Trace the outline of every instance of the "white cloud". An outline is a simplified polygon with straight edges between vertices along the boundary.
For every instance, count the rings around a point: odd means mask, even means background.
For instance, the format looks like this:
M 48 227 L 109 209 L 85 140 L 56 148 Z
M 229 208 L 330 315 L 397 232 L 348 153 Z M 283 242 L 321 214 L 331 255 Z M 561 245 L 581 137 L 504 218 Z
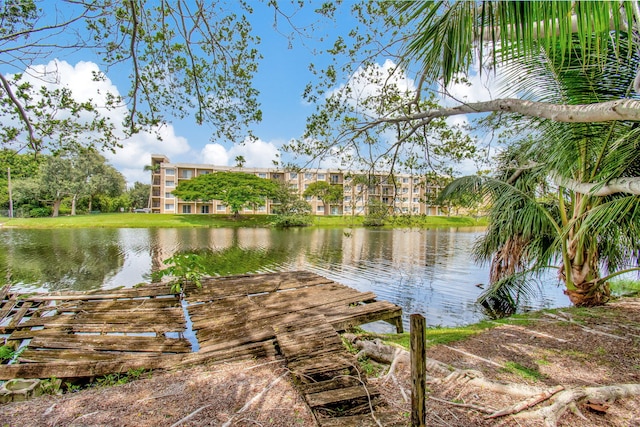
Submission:
M 231 146 L 228 150 L 222 145 L 217 143 L 209 144 L 205 145 L 201 152 L 203 162 L 219 166 L 235 166 L 235 158 L 238 156 L 243 156 L 246 162 L 244 167 L 265 167 L 263 168 L 273 167 L 273 162 L 279 160 L 279 150 L 274 142 L 267 142 L 260 139 L 255 140 L 247 139 L 243 143 Z
M 186 138 L 176 135 L 174 127 L 170 124 L 159 127 L 153 132 L 140 132 L 128 138 L 124 139 L 122 123 L 129 111 L 124 105 L 109 111 L 104 110 L 103 114 L 109 117 L 116 127 L 116 134 L 122 135 L 121 148 L 117 148 L 115 153 L 108 151 L 104 153 L 109 162 L 124 175 L 128 183 L 132 185 L 134 181 L 149 182 L 149 173 L 143 171 L 144 166 L 150 163 L 151 153 L 162 153 L 169 156 L 187 153 L 191 149 Z M 63 86 L 69 88 L 77 101 L 83 102 L 92 101 L 99 107 L 105 107 L 108 92 L 116 97 L 120 94 L 116 85 L 108 78 L 94 82 L 94 74 L 100 72 L 99 66 L 93 62 L 81 61 L 74 65 L 58 60 L 53 60 L 46 64 L 35 65 L 25 71 L 23 79 L 37 87 L 44 86 L 50 89 Z
M 373 114 L 372 108 L 366 105 L 368 100 L 381 95 L 385 87 L 394 87 L 401 93 L 412 96 L 416 89 L 414 80 L 408 77 L 402 68 L 401 70 L 392 60 L 388 59 L 381 65 L 376 63 L 366 68 L 360 67 L 350 78 L 348 82 L 327 93 L 327 97 L 335 96 L 344 97 L 346 101 L 352 105 L 360 108 L 362 113 L 369 114 Z

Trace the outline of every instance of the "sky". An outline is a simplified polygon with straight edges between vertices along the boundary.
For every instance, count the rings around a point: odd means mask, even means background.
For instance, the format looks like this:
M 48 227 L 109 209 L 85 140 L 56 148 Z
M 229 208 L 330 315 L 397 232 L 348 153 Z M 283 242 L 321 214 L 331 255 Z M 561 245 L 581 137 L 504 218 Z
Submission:
M 146 183 L 150 181 L 149 173 L 142 170 L 150 163 L 151 154 L 166 154 L 172 162 L 201 163 L 233 166 L 238 155 L 245 157 L 245 167 L 272 167 L 283 144 L 291 139 L 300 137 L 304 131 L 306 117 L 314 112 L 314 106 L 307 103 L 301 98 L 305 87 L 314 78 L 308 68 L 310 63 L 321 65 L 327 62 L 328 58 L 314 55 L 312 50 L 321 46 L 318 40 L 297 37 L 292 42 L 282 33 L 290 33 L 292 29 L 280 20 L 279 32 L 274 29 L 274 13 L 262 3 L 255 3 L 255 12 L 250 18 L 254 30 L 261 38 L 259 49 L 263 56 L 254 83 L 260 94 L 258 98 L 263 114 L 262 122 L 251 126 L 251 130 L 258 140 L 240 145 L 221 140 L 211 141 L 212 128 L 206 124 L 197 125 L 192 118 L 171 121 L 160 130 L 162 141 L 158 140 L 155 134 L 142 132 L 122 142 L 122 147 L 114 153 L 104 153 L 110 163 L 124 175 L 129 185 L 136 181 Z M 58 68 L 60 77 L 59 84 L 69 87 L 79 99 L 98 99 L 108 91 L 124 94 L 129 88 L 129 82 L 126 73 L 107 73 L 107 80 L 94 83 L 91 72 L 101 71 L 97 59 L 84 52 L 58 55 L 53 51 L 50 57 L 36 64 L 41 67 Z M 449 91 L 459 99 L 473 101 L 490 99 L 490 85 L 481 84 L 478 74 L 473 72 L 470 78 L 475 84 L 471 87 L 460 85 L 450 87 Z M 324 24 L 318 34 L 329 34 L 330 38 L 347 32 L 353 27 L 350 16 L 339 16 L 337 22 Z M 294 18 L 294 22 L 307 22 L 313 14 L 307 8 Z M 112 113 L 114 121 L 121 121 L 127 111 L 116 111 Z M 448 119 L 454 124 L 468 120 L 464 115 Z M 463 165 L 464 172 L 474 173 L 474 164 Z M 389 59 L 380 58 L 380 67 L 387 67 Z M 413 80 L 407 77 L 407 85 L 413 84 Z M 44 2 L 45 7 L 56 2 Z M 346 80 L 337 86 L 348 84 Z

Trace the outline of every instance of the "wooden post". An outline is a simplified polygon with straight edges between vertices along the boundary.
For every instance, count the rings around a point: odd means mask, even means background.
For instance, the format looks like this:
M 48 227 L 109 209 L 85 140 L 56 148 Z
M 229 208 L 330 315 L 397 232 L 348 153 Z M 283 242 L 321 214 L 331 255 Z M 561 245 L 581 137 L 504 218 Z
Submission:
M 412 387 L 411 402 L 412 406 L 411 423 L 411 427 L 424 427 L 426 424 L 426 398 L 425 394 L 426 380 L 426 359 L 425 338 L 426 320 L 421 314 L 412 314 L 410 317 L 410 351 L 411 367 Z

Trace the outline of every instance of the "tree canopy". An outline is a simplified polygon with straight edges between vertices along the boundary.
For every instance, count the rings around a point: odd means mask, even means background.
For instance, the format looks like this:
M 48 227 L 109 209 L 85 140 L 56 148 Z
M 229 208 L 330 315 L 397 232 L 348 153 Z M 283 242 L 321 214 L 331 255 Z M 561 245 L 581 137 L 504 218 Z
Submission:
M 217 172 L 210 174 L 201 175 L 189 180 L 181 181 L 173 192 L 174 195 L 185 201 L 208 201 L 219 200 L 229 207 L 234 215 L 238 215 L 241 209 L 248 206 L 257 206 L 264 205 L 267 198 L 271 198 L 275 195 L 279 185 L 272 180 L 261 178 L 255 175 L 241 172 Z
M 260 57 L 247 15 L 252 11 L 247 3 L 222 4 L 211 2 L 127 0 L 123 2 L 59 0 L 54 7 L 49 1 L 27 0 L 6 0 L 0 9 L 0 116 L 4 124 L 0 130 L 1 145 L 19 150 L 25 147 L 33 151 L 66 149 L 75 144 L 113 149 L 122 137 L 142 129 L 154 130 L 168 119 L 193 116 L 198 124 L 206 123 L 214 128 L 214 134 L 234 141 L 244 137 L 247 124 L 261 119 L 256 90 L 251 84 Z M 59 78 L 59 70 L 44 67 L 41 63 L 53 55 L 90 53 L 99 59 L 99 70 L 94 73 L 94 81 L 106 79 L 109 72 L 128 74 L 131 85 L 126 93 L 101 93 L 99 99 L 82 99 L 68 89 L 52 86 Z M 109 117 L 109 111 L 123 110 L 123 123 L 114 123 Z

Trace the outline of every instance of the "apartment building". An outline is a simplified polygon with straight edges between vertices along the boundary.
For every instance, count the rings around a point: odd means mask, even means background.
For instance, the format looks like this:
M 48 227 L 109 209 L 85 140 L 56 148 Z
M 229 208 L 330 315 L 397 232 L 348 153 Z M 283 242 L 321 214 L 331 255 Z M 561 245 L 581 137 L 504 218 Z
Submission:
M 397 174 L 392 177 L 385 174 L 365 175 L 355 172 L 327 169 L 319 169 L 296 171 L 290 171 L 274 168 L 244 168 L 201 164 L 171 163 L 167 156 L 160 154 L 153 154 L 151 158 L 152 180 L 151 209 L 153 213 L 198 214 L 230 214 L 230 208 L 219 201 L 203 201 L 193 202 L 183 201 L 175 197 L 172 192 L 180 182 L 200 175 L 223 171 L 233 171 L 253 174 L 261 178 L 276 180 L 287 184 L 311 205 L 312 213 L 316 215 L 363 215 L 367 213 L 367 205 L 373 200 L 388 206 L 390 211 L 398 214 L 429 215 L 442 215 L 440 207 L 428 203 L 436 194 L 438 186 L 426 184 L 421 177 L 404 174 Z M 342 203 L 326 205 L 319 198 L 302 195 L 310 184 L 318 181 L 326 181 L 334 185 L 342 185 L 344 197 Z M 241 213 L 250 214 L 264 214 L 273 213 L 275 204 L 272 200 L 266 200 L 264 205 L 247 208 Z

